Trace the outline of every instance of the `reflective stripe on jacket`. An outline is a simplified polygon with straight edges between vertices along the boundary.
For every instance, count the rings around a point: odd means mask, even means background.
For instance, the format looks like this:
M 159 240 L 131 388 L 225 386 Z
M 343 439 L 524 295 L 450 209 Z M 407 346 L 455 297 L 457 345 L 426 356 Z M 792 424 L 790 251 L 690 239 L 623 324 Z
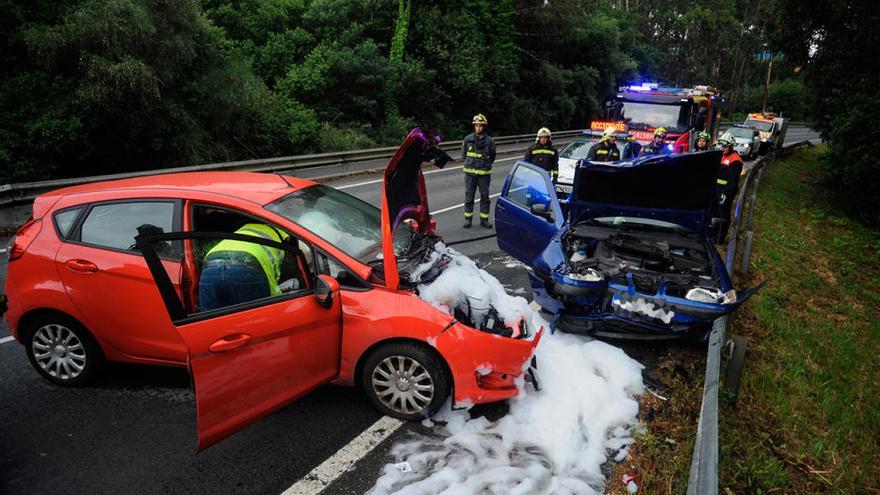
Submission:
M 547 145 L 543 145 L 536 143 L 529 147 L 524 157 L 525 161 L 539 166 L 546 170 L 551 177 L 558 175 L 558 151 L 549 141 Z
M 620 152 L 616 144 L 612 144 L 608 141 L 603 141 L 593 145 L 589 150 L 587 160 L 606 162 L 620 160 Z
M 494 141 L 491 137 L 485 134 L 479 137 L 476 133 L 472 133 L 463 140 L 462 148 L 463 172 L 478 175 L 490 175 L 496 155 L 496 149 Z
M 743 166 L 743 162 L 740 156 L 737 152 L 733 151 L 731 153 L 724 155 L 723 154 L 716 181 L 718 191 L 729 196 L 735 195 L 738 190 L 739 181 Z
M 283 258 L 285 254 L 283 250 L 259 244 L 229 239 L 223 239 L 210 250 L 204 258 L 209 258 L 212 254 L 222 252 L 239 252 L 246 253 L 254 257 L 259 263 L 266 275 L 271 295 L 277 295 L 281 293 L 278 284 L 281 275 Z M 281 237 L 281 232 L 265 224 L 249 223 L 238 229 L 235 234 L 253 236 L 280 243 L 288 236 Z

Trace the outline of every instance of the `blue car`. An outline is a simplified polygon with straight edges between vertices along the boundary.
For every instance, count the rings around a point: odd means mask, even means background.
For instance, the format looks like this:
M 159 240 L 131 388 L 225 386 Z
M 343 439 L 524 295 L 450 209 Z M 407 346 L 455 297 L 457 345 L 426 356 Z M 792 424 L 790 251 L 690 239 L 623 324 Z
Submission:
M 559 202 L 547 172 L 527 162 L 517 162 L 508 175 L 496 205 L 496 229 L 499 248 L 528 265 L 534 300 L 553 316 L 553 327 L 563 331 L 617 338 L 658 339 L 704 335 L 715 319 L 736 309 L 761 286 L 737 293 L 708 233 L 715 196 L 716 175 L 721 156 L 718 151 L 639 158 L 631 162 L 604 163 L 579 161 L 569 201 Z

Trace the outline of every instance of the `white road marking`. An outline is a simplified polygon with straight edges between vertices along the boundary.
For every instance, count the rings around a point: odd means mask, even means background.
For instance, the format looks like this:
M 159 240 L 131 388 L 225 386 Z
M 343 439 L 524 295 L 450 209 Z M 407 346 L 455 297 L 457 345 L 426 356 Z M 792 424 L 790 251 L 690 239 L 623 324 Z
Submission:
M 333 186 L 334 188 L 339 189 L 345 189 L 367 185 L 379 183 L 383 182 L 384 178 L 379 178 L 381 179 L 376 179 L 353 184 L 344 185 L 340 186 Z M 446 172 L 454 170 L 459 170 L 463 168 L 463 165 L 457 166 L 424 172 L 423 173 L 424 175 L 428 175 L 442 172 Z M 499 159 L 494 163 L 521 159 L 521 157 L 511 157 L 509 158 Z
M 293 485 L 283 492 L 282 495 L 316 495 L 320 493 L 354 465 L 358 461 L 369 453 L 380 443 L 400 428 L 405 422 L 388 416 L 383 416 L 371 426 Z
M 0 254 L 6 253 L 7 252 L 7 248 L 0 248 Z
M 435 215 L 449 211 L 459 208 L 464 207 L 465 203 L 462 203 L 445 208 L 431 212 L 431 215 Z M 493 198 L 497 197 L 501 195 L 500 191 L 499 193 L 493 193 L 488 197 Z M 480 200 L 476 197 L 475 200 L 477 202 Z
M 0 338 L 0 344 L 3 344 L 14 341 L 16 339 L 12 336 L 8 336 L 6 337 Z

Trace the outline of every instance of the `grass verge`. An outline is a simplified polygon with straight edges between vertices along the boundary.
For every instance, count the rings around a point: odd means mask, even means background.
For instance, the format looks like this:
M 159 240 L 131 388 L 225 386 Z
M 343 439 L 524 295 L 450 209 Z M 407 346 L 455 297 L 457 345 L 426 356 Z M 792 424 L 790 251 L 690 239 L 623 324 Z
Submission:
M 750 273 L 754 281 L 767 279 L 771 282 L 738 313 L 730 332 L 747 336 L 749 347 L 740 398 L 735 408 L 729 406 L 721 415 L 721 485 L 736 493 L 880 493 L 880 453 L 880 365 L 880 232 L 863 227 L 834 208 L 818 183 L 818 158 L 822 148 L 800 152 L 771 166 L 761 186 L 755 220 L 755 242 Z

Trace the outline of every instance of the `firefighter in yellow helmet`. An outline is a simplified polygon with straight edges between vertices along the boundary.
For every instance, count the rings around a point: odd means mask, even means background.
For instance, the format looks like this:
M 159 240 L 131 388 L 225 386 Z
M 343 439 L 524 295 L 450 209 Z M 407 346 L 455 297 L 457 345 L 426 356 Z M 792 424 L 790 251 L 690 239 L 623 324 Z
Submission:
M 641 151 L 640 156 L 661 155 L 670 154 L 672 151 L 671 146 L 666 145 L 665 140 L 667 136 L 667 130 L 663 127 L 659 127 L 654 131 L 652 142 L 644 146 Z
M 528 162 L 539 166 L 547 171 L 555 184 L 558 174 L 558 151 L 552 143 L 552 137 L 551 132 L 547 127 L 543 127 L 537 131 L 535 143 L 528 148 L 525 155 L 524 160 Z
M 470 228 L 472 224 L 475 194 L 478 188 L 480 193 L 480 225 L 485 228 L 493 228 L 489 221 L 490 201 L 489 189 L 493 165 L 496 157 L 496 148 L 494 140 L 485 132 L 489 122 L 483 114 L 477 114 L 473 119 L 474 132 L 464 138 L 461 152 L 464 163 L 463 169 L 465 178 L 465 200 L 464 213 L 465 219 L 464 228 Z
M 604 162 L 617 161 L 621 159 L 620 151 L 616 143 L 616 129 L 612 126 L 608 126 L 603 133 L 599 143 L 594 144 L 590 149 L 587 156 L 587 160 Z

